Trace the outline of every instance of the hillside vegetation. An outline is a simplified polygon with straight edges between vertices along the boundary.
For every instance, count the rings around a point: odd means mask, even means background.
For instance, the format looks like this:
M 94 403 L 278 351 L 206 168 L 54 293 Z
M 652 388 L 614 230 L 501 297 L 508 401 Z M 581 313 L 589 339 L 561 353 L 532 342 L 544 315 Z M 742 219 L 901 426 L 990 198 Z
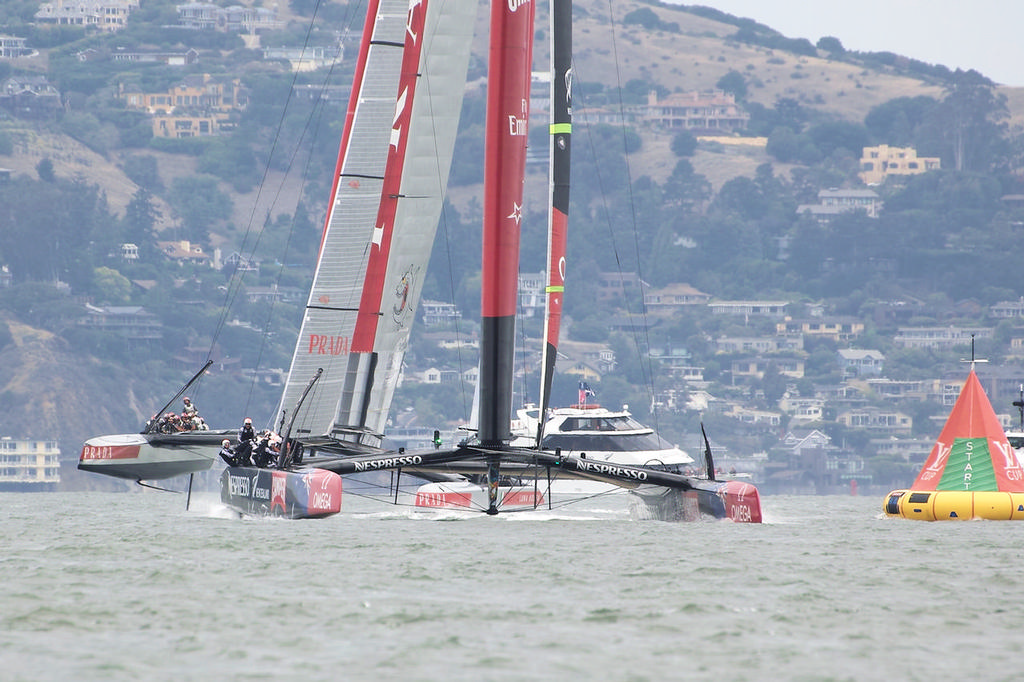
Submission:
M 608 317 L 642 309 L 637 299 L 601 308 L 588 272 L 635 272 L 654 287 L 686 282 L 717 298 L 777 297 L 847 315 L 866 315 L 867 303 L 906 298 L 949 310 L 965 298 L 981 306 L 1024 295 L 1024 284 L 1012 276 L 1024 238 L 1024 214 L 1000 198 L 1024 192 L 1020 177 L 1024 91 L 997 87 L 979 74 L 957 72 L 890 54 L 848 53 L 836 39 L 793 40 L 753 22 L 704 8 L 624 0 L 612 5 L 583 0 L 575 5 L 574 184 L 571 214 L 572 288 L 566 302 L 572 338 L 614 345 L 620 366 L 605 378 L 602 400 L 628 403 L 647 417 L 656 372 L 631 359 L 644 345 L 685 345 L 714 381 L 724 376 L 709 339 L 743 331 L 730 323 L 693 316 L 669 320 L 644 341 L 608 335 Z M 43 74 L 60 89 L 65 106 L 54 120 L 30 121 L 6 115 L 0 122 L 0 166 L 13 170 L 12 182 L 0 189 L 0 257 L 10 270 L 13 285 L 0 299 L 8 334 L 1 334 L 3 433 L 61 438 L 67 454 L 92 433 L 136 430 L 190 374 L 181 358 L 210 347 L 247 369 L 287 367 L 301 310 L 296 300 L 272 305 L 246 299 L 247 288 L 275 286 L 305 290 L 310 280 L 343 118 L 343 98 L 323 107 L 291 98 L 292 85 L 347 85 L 356 44 L 347 41 L 344 62 L 331 70 L 296 75 L 229 34 L 168 28 L 177 18 L 171 0 L 145 0 L 122 31 L 113 35 L 31 26 L 28 6 L 5 10 L 6 32 L 30 37 L 41 55 L 0 63 L 0 76 Z M 486 49 L 477 37 L 446 208 L 424 296 L 456 303 L 470 321 L 478 312 L 479 228 Z M 229 135 L 181 140 L 154 138 L 146 114 L 127 109 L 120 91 L 167 89 L 189 74 L 239 77 L 249 96 Z M 767 139 L 766 145 L 724 145 L 645 125 L 609 126 L 588 119 L 588 112 L 641 105 L 652 90 L 660 95 L 716 88 L 731 91 L 752 117 L 747 135 Z M 824 226 L 795 210 L 829 187 L 862 187 L 857 175 L 860 150 L 869 143 L 916 147 L 921 156 L 941 157 L 943 170 L 877 188 L 887 207 L 878 220 L 853 212 Z M 211 376 L 196 399 L 211 423 L 232 425 L 249 413 L 272 420 L 277 389 L 233 370 Z M 163 338 L 140 346 L 82 328 L 85 304 L 143 305 L 163 322 Z M 155 243 L 174 239 L 260 258 L 261 272 L 236 279 L 207 267 L 170 263 Z M 529 168 L 522 271 L 535 273 L 544 266 L 545 163 Z M 188 67 L 77 60 L 82 49 L 175 48 L 198 48 L 201 60 Z M 324 46 L 362 27 L 362 5 L 326 3 L 309 38 Z M 287 27 L 260 37 L 264 45 L 302 45 L 314 3 L 295 0 L 280 8 Z M 547 17 L 541 6 L 537 19 L 536 64 L 547 59 Z M 804 388 L 833 377 L 822 346 Z M 890 329 L 873 327 L 866 340 L 892 351 Z M 409 361 L 444 361 L 443 354 L 418 346 Z M 429 403 L 412 389 L 396 398 L 400 408 Z M 909 376 L 928 362 L 912 356 L 894 369 Z M 120 259 L 121 242 L 139 244 L 139 262 Z M 542 150 L 548 137 L 535 120 L 530 145 Z M 693 427 L 682 421 L 665 425 L 670 438 Z M 438 419 L 455 420 L 459 415 L 439 409 L 434 401 Z M 477 25 L 486 27 L 486 3 L 480 3 Z

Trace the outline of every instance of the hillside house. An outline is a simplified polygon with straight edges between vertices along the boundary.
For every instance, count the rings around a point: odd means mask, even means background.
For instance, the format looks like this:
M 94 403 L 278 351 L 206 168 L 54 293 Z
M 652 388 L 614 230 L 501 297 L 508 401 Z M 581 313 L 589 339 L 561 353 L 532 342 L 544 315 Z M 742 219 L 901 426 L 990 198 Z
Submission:
M 92 330 L 119 335 L 133 342 L 147 342 L 162 339 L 162 323 L 156 315 L 150 313 L 140 306 L 108 306 L 98 307 L 86 303 L 86 316 L 78 320 L 77 324 Z
M 453 303 L 449 303 L 423 299 L 420 305 L 420 309 L 422 312 L 424 325 L 428 327 L 446 326 L 457 323 L 462 317 L 461 313 Z
M 538 273 L 519 273 L 518 278 L 518 309 L 517 314 L 522 318 L 530 318 L 543 315 L 546 309 L 546 283 L 547 279 L 546 272 L 542 271 Z
M 885 357 L 880 351 L 867 349 L 839 349 L 837 353 L 839 366 L 846 376 L 880 375 L 884 367 Z
M 266 31 L 281 30 L 286 23 L 278 19 L 276 9 L 268 9 L 261 7 L 245 7 L 238 5 L 223 7 L 210 3 L 194 2 L 176 6 L 179 26 L 192 29 L 209 30 L 230 33 L 243 33 L 253 35 Z
M 261 262 L 254 257 L 250 256 L 244 256 L 236 250 L 222 260 L 221 269 L 226 272 L 231 273 L 252 272 L 259 273 L 261 266 Z M 215 257 L 219 255 L 219 250 L 215 248 Z
M 873 433 L 891 436 L 910 436 L 912 432 L 913 420 L 910 416 L 896 410 L 883 409 L 870 406 L 864 406 L 839 413 L 836 418 L 836 422 L 849 428 L 866 430 Z
M 871 476 L 865 472 L 865 463 L 862 457 L 843 452 L 832 444 L 828 436 L 817 430 L 807 431 L 793 430 L 785 435 L 780 444 L 772 448 L 772 461 L 765 465 L 766 476 L 765 489 L 775 493 L 798 492 L 832 493 L 848 489 L 851 480 L 857 480 L 863 483 L 871 483 Z
M 994 329 L 983 327 L 957 327 L 952 325 L 947 327 L 899 327 L 893 341 L 895 345 L 906 348 L 925 348 L 946 349 L 971 344 L 972 337 L 978 339 L 991 339 L 994 335 Z
M 34 51 L 26 45 L 27 39 L 23 37 L 6 35 L 0 34 L 0 58 L 11 59 L 31 55 Z
M 421 374 L 421 382 L 427 384 L 454 385 L 458 383 L 461 375 L 458 371 L 449 367 L 438 368 L 436 367 L 430 367 Z
M 202 265 L 210 262 L 210 257 L 205 253 L 200 245 L 194 244 L 187 240 L 182 240 L 178 241 L 162 241 L 157 243 L 158 248 L 165 257 L 176 262 L 180 265 L 188 263 L 196 265 Z
M 832 189 L 818 191 L 819 204 L 806 204 L 798 206 L 797 213 L 808 213 L 823 223 L 840 214 L 859 210 L 865 212 L 868 217 L 877 218 L 882 206 L 882 202 L 880 196 L 872 190 L 862 189 Z
M 717 90 L 701 92 L 674 93 L 660 100 L 657 91 L 649 91 L 647 105 L 637 109 L 640 121 L 649 123 L 673 130 L 688 130 L 707 133 L 733 132 L 746 129 L 751 116 L 736 103 L 734 94 Z
M 727 315 L 748 317 L 752 316 L 775 317 L 783 317 L 785 313 L 785 307 L 789 305 L 789 301 L 717 301 L 707 304 L 713 315 Z
M 263 48 L 263 60 L 280 60 L 288 62 L 291 71 L 296 73 L 313 71 L 317 69 L 336 65 L 343 61 L 343 45 L 339 43 L 333 46 L 282 47 L 269 47 Z
M 19 118 L 37 120 L 53 120 L 63 107 L 60 92 L 43 76 L 18 76 L 8 78 L 0 82 L 0 107 Z
M 823 421 L 825 401 L 819 398 L 791 397 L 787 394 L 778 403 L 778 408 L 791 416 L 790 424 L 793 426 Z
M 235 115 L 246 107 L 249 93 L 242 87 L 239 79 L 220 78 L 206 74 L 197 74 L 186 77 L 166 91 L 158 92 L 126 92 L 121 87 L 119 95 L 128 108 L 143 110 L 152 115 L 153 135 L 159 137 L 182 138 L 215 135 L 234 128 Z
M 856 318 L 848 317 L 815 317 L 803 319 L 795 319 L 787 317 L 784 321 L 777 323 L 775 332 L 779 335 L 800 335 L 827 338 L 837 341 L 848 341 L 856 338 L 863 333 L 865 327 L 864 322 Z
M 661 289 L 646 291 L 644 295 L 644 303 L 650 313 L 666 312 L 670 313 L 684 308 L 688 306 L 705 305 L 710 301 L 712 295 L 704 293 L 685 283 L 673 283 Z
M 596 277 L 597 291 L 597 301 L 601 303 L 625 299 L 626 296 L 635 292 L 639 293 L 643 289 L 650 286 L 642 281 L 636 273 L 632 272 L 625 273 L 621 272 L 599 272 Z
M 139 0 L 54 0 L 41 3 L 39 9 L 34 15 L 36 22 L 43 24 L 68 25 L 90 27 L 109 32 L 117 31 L 125 26 L 128 15 L 139 6 Z
M 1002 301 L 990 306 L 989 311 L 990 316 L 997 319 L 1010 319 L 1020 317 L 1024 317 L 1024 296 L 1016 301 Z
M 752 353 L 759 354 L 792 351 L 802 351 L 804 347 L 803 335 L 799 334 L 769 337 L 721 337 L 715 340 L 716 353 L 722 354 L 729 353 Z
M 899 457 L 912 464 L 923 464 L 935 444 L 934 440 L 929 440 L 914 438 L 901 438 L 892 437 L 888 438 L 873 438 L 869 440 L 869 446 L 877 454 L 895 458 Z
M 188 48 L 172 51 L 142 50 L 131 51 L 118 47 L 115 51 L 108 53 L 109 59 L 116 62 L 141 63 L 158 63 L 170 66 L 185 66 L 197 63 L 199 58 L 199 52 L 192 48 Z
M 765 410 L 761 410 L 738 405 L 732 405 L 730 409 L 722 414 L 738 420 L 746 424 L 759 424 L 771 426 L 780 426 L 782 423 L 782 415 L 776 412 Z
M 936 157 L 918 157 L 915 149 L 911 147 L 890 147 L 886 145 L 880 145 L 875 147 L 864 147 L 862 153 L 859 177 L 866 185 L 874 185 L 881 184 L 890 175 L 906 176 L 924 173 L 931 170 L 939 170 L 942 162 Z
M 770 358 L 751 358 L 734 360 L 729 364 L 734 383 L 737 379 L 761 380 L 770 366 L 774 365 L 779 374 L 798 379 L 803 377 L 805 364 L 802 359 L 796 358 L 775 356 Z
M 616 360 L 614 351 L 604 343 L 574 341 L 565 339 L 559 342 L 558 351 L 560 358 L 564 358 L 573 363 L 583 363 L 592 367 L 599 373 L 612 372 L 616 366 Z

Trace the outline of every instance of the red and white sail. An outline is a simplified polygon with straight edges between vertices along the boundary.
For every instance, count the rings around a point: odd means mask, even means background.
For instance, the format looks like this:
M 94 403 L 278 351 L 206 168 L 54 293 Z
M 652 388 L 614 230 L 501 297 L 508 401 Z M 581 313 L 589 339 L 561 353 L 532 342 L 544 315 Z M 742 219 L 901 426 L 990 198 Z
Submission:
M 291 411 L 310 378 L 321 367 L 324 373 L 298 415 L 292 436 L 328 436 L 372 441 L 383 431 L 402 364 L 444 198 L 462 100 L 476 10 L 473 0 L 371 0 L 363 33 L 315 276 L 280 407 Z

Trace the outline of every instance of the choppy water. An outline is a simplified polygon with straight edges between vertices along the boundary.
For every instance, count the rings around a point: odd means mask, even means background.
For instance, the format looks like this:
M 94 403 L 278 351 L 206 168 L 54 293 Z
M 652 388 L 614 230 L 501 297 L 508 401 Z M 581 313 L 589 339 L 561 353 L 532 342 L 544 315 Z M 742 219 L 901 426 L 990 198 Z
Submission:
M 765 524 L 633 522 L 614 499 L 569 512 L 501 515 L 416 514 L 362 501 L 355 506 L 367 510 L 316 521 L 233 518 L 207 493 L 187 512 L 179 495 L 147 491 L 140 493 L 0 494 L 0 576 L 0 680 L 394 679 L 415 680 L 1020 680 L 1024 639 L 1023 524 L 1007 522 L 924 523 L 880 518 L 881 499 L 870 497 L 766 497 Z

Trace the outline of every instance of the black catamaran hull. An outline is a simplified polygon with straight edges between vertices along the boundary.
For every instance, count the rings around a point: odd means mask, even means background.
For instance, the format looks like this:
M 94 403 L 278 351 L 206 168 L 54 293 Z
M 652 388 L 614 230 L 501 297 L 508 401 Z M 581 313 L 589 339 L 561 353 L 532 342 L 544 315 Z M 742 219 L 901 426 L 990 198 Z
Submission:
M 236 432 L 207 430 L 167 434 L 152 433 L 146 434 L 126 434 L 99 436 L 86 441 L 80 454 L 78 469 L 130 480 L 157 480 L 209 470 L 216 459 L 223 439 L 234 437 Z
M 278 516 L 293 519 L 318 518 L 336 514 L 341 510 L 342 486 L 341 477 L 332 472 L 316 468 L 299 471 L 285 471 L 252 467 L 227 467 L 221 475 L 221 501 L 231 509 L 245 515 L 268 516 Z

